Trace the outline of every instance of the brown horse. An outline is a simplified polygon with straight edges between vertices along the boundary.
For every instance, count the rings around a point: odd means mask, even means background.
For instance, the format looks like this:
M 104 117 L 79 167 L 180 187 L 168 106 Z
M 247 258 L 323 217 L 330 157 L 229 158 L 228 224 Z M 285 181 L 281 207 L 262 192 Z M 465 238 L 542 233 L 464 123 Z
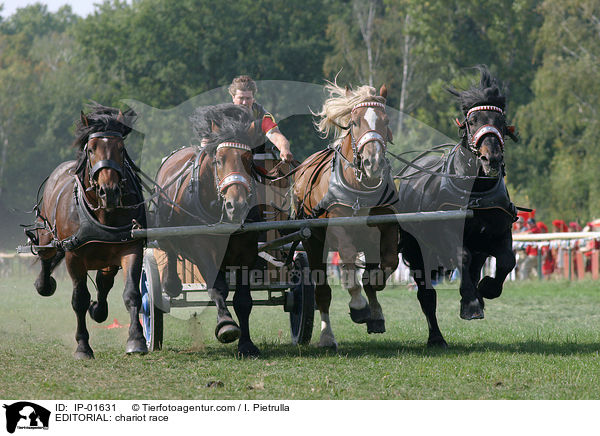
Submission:
M 204 147 L 186 147 L 171 154 L 163 163 L 157 173 L 156 182 L 163 194 L 159 198 L 156 214 L 156 225 L 160 227 L 208 224 L 225 221 L 238 223 L 260 219 L 258 208 L 254 207 L 256 202 L 255 175 L 253 168 L 252 148 L 257 140 L 260 127 L 255 128 L 251 112 L 244 107 L 230 104 L 198 108 L 191 119 L 196 134 Z M 179 295 L 183 287 L 177 272 L 176 262 L 178 254 L 196 265 L 207 285 L 209 295 L 217 308 L 217 322 L 215 334 L 219 342 L 228 343 L 239 339 L 238 352 L 240 356 L 258 356 L 259 350 L 251 341 L 249 329 L 249 317 L 252 307 L 252 301 L 248 279 L 240 273 L 254 266 L 258 255 L 258 235 L 254 232 L 241 234 L 212 236 L 190 236 L 160 240 L 160 247 L 166 252 L 168 261 L 162 277 L 162 287 L 171 296 Z M 236 288 L 233 303 L 240 325 L 236 324 L 227 307 L 226 300 L 229 291 L 225 275 L 227 269 L 236 271 Z
M 123 298 L 130 315 L 129 337 L 126 346 L 126 353 L 147 353 L 147 347 L 139 320 L 141 297 L 139 289 L 144 241 L 131 239 L 130 233 L 133 226 L 145 224 L 145 210 L 136 167 L 124 148 L 124 139 L 131 130 L 125 124 L 125 117 L 119 110 L 95 104 L 88 116 L 82 113 L 76 129 L 77 137 L 73 145 L 80 149 L 79 160 L 65 162 L 55 169 L 46 182 L 35 228 L 27 233 L 38 247 L 42 268 L 34 286 L 42 296 L 51 296 L 56 290 L 56 281 L 50 274 L 63 258 L 73 283 L 72 306 L 76 314 L 77 321 L 75 358 L 90 359 L 95 356 L 89 344 L 89 334 L 86 327 L 86 311 L 97 322 L 104 322 L 108 315 L 107 295 L 113 285 L 118 269 L 122 267 L 126 278 Z M 90 294 L 87 287 L 87 272 L 96 269 L 97 301 L 90 302 Z M 134 116 L 133 111 L 127 111 L 125 115 Z
M 318 129 L 325 137 L 334 129 L 338 134 L 336 141 L 327 149 L 314 154 L 307 159 L 296 173 L 294 185 L 295 205 L 298 217 L 337 217 L 394 213 L 397 201 L 397 194 L 389 172 L 389 164 L 385 155 L 387 142 L 393 140 L 385 108 L 386 88 L 382 87 L 378 96 L 373 87 L 363 86 L 354 91 L 342 88 L 331 82 L 326 87 L 330 94 L 319 115 Z M 385 224 L 361 229 L 334 227 L 324 230 L 314 230 L 311 238 L 303 243 L 308 255 L 309 263 L 317 282 L 315 290 L 316 302 L 321 315 L 322 325 L 319 346 L 337 348 L 329 316 L 331 289 L 326 280 L 317 280 L 325 277 L 327 251 L 326 247 L 339 250 L 342 266 L 342 284 L 351 295 L 350 314 L 353 321 L 359 323 L 367 323 L 367 332 L 372 333 L 384 333 L 385 329 L 383 313 L 375 292 L 382 290 L 388 277 L 397 267 L 398 224 Z M 365 268 L 362 281 L 369 302 L 362 296 L 360 284 L 356 276 L 356 261 L 359 250 L 365 253 Z M 342 130 L 348 131 L 344 137 L 339 136 Z

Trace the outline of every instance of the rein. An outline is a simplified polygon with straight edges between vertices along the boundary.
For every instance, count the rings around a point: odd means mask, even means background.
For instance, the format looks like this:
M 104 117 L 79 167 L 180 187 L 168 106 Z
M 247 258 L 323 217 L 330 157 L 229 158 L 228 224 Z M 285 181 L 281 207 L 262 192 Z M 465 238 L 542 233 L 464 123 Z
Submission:
M 471 176 L 442 173 L 440 172 L 432 171 L 426 168 L 416 164 L 412 161 L 407 160 L 387 150 L 389 154 L 396 159 L 409 167 L 416 169 L 418 173 L 406 175 L 402 175 L 406 168 L 403 169 L 393 178 L 398 180 L 409 179 L 417 176 L 421 173 L 447 178 L 461 180 L 490 179 L 495 179 L 498 177 L 484 176 Z M 431 151 L 435 151 L 443 147 L 446 147 L 452 145 L 455 149 L 460 146 L 460 142 L 459 144 L 445 144 L 432 148 L 432 149 L 422 153 L 417 159 L 423 155 Z M 436 164 L 440 162 L 444 159 L 443 155 Z

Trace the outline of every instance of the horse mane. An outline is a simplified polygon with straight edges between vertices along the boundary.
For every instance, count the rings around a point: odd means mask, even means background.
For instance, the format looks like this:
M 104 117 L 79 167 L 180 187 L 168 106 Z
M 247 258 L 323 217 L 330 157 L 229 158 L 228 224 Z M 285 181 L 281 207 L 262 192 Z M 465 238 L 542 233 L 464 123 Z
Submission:
M 218 145 L 223 142 L 239 142 L 247 145 L 252 148 L 259 145 L 257 135 L 253 135 L 249 130 L 254 118 L 252 112 L 244 106 L 230 103 L 226 103 L 212 106 L 203 106 L 196 109 L 189 118 L 195 135 L 198 142 L 207 139 L 206 150 L 210 155 L 214 154 Z M 213 132 L 213 123 L 219 129 Z M 254 131 L 261 132 L 260 126 Z
M 506 90 L 490 72 L 486 65 L 478 65 L 474 67 L 480 72 L 480 80 L 479 85 L 473 85 L 470 89 L 463 91 L 459 91 L 453 88 L 447 88 L 448 92 L 457 98 L 461 106 L 461 109 L 465 115 L 470 108 L 480 105 L 492 105 L 497 106 L 504 110 L 506 102 Z
M 321 133 L 323 138 L 328 137 L 332 129 L 335 133 L 336 137 L 340 136 L 342 131 L 341 126 L 347 126 L 350 120 L 352 108 L 356 105 L 365 102 L 373 101 L 385 104 L 385 98 L 376 94 L 375 88 L 367 85 L 362 86 L 354 90 L 340 87 L 335 79 L 333 83 L 328 81 L 324 88 L 329 92 L 329 97 L 325 102 L 320 112 L 312 114 L 318 118 L 314 123 L 316 129 Z
M 124 139 L 132 130 L 132 126 L 136 119 L 137 115 L 133 109 L 129 109 L 122 113 L 123 118 L 127 125 L 117 120 L 121 111 L 116 108 L 104 106 L 92 100 L 90 104 L 86 105 L 87 114 L 85 116 L 87 120 L 87 124 L 80 119 L 76 122 L 75 139 L 72 145 L 82 151 L 88 140 L 89 135 L 93 133 L 105 131 L 115 131 L 121 133 Z

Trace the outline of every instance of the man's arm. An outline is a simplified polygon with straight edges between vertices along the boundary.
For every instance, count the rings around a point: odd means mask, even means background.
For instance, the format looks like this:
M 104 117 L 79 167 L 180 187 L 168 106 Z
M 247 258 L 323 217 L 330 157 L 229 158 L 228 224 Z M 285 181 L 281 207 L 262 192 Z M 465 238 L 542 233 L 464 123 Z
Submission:
M 281 159 L 285 162 L 292 162 L 294 159 L 293 154 L 291 153 L 289 141 L 287 139 L 279 130 L 278 128 L 272 128 L 266 135 L 267 137 L 276 147 L 279 150 Z

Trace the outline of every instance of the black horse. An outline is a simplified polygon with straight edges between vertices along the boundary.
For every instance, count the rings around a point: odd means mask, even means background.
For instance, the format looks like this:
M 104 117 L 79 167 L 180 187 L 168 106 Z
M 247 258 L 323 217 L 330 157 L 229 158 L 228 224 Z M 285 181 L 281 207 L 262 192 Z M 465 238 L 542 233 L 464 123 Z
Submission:
M 399 248 L 410 268 L 418 288 L 417 296 L 429 325 L 428 345 L 447 346 L 438 326 L 436 316 L 436 292 L 432 285 L 432 278 L 439 274 L 441 268 L 459 268 L 461 275 L 460 292 L 461 296 L 460 317 L 467 320 L 484 318 L 484 298 L 491 299 L 500 296 L 505 278 L 515 266 L 515 258 L 512 248 L 511 227 L 516 218 L 516 208 L 511 201 L 504 180 L 505 171 L 503 158 L 505 135 L 517 141 L 513 127 L 507 125 L 505 114 L 506 97 L 498 83 L 485 66 L 479 66 L 480 84 L 466 91 L 448 90 L 460 103 L 465 119 L 456 122 L 462 132 L 462 141 L 454 146 L 441 146 L 422 154 L 398 173 L 400 202 L 405 212 L 468 209 L 473 211 L 474 217 L 461 221 L 403 226 L 400 232 L 401 240 Z M 489 256 L 496 257 L 496 277 L 487 276 L 480 280 L 482 267 Z

